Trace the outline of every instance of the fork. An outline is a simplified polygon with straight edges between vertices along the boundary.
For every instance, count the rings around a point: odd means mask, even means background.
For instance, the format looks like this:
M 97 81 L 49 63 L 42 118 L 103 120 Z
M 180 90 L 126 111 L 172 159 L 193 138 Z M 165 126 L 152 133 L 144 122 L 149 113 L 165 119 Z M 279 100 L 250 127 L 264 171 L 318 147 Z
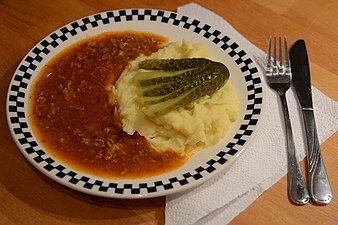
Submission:
M 287 146 L 288 170 L 287 178 L 288 182 L 288 195 L 292 202 L 299 205 L 303 205 L 309 202 L 310 198 L 308 192 L 305 182 L 305 180 L 300 169 L 299 162 L 296 157 L 295 148 L 291 125 L 286 97 L 286 93 L 290 86 L 292 77 L 286 36 L 284 36 L 284 60 L 282 54 L 283 50 L 282 45 L 282 37 L 279 37 L 279 56 L 277 60 L 277 56 L 276 37 L 272 38 L 270 35 L 267 55 L 266 74 L 266 80 L 271 89 L 273 89 L 279 95 L 283 113 L 286 133 Z M 273 55 L 271 55 L 271 42 L 273 42 Z

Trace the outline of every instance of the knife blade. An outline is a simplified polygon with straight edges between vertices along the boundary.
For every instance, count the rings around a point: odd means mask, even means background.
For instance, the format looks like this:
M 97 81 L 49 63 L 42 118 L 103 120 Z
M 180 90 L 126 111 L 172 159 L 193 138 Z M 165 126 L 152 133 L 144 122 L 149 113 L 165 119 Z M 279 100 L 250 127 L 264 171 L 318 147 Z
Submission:
M 307 143 L 307 166 L 309 178 L 309 190 L 311 199 L 318 204 L 324 205 L 330 203 L 332 199 L 332 193 L 329 181 L 322 156 L 318 139 L 314 113 L 312 100 L 310 70 L 305 42 L 304 40 L 297 40 L 291 48 L 290 52 L 290 56 L 292 76 L 292 83 L 296 93 L 300 108 L 301 108 Z

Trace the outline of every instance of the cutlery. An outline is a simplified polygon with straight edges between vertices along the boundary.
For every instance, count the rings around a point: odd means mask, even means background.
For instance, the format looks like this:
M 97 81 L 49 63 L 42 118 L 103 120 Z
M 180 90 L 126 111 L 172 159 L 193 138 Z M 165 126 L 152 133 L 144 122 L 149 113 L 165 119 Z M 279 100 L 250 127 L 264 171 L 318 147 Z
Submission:
M 277 59 L 276 37 L 273 38 L 273 55 L 271 55 L 271 45 L 272 39 L 270 36 L 269 40 L 267 56 L 266 74 L 266 79 L 269 86 L 279 95 L 283 113 L 286 133 L 287 144 L 288 166 L 288 172 L 287 176 L 288 182 L 288 194 L 291 201 L 297 204 L 302 205 L 308 203 L 310 198 L 307 189 L 305 181 L 300 169 L 299 162 L 296 156 L 294 142 L 289 114 L 288 107 L 285 94 L 290 87 L 291 81 L 291 72 L 287 41 L 286 37 L 284 37 L 284 62 L 283 60 L 282 51 L 283 53 L 282 43 L 282 39 L 283 38 L 279 37 L 279 58 Z
M 331 188 L 321 153 L 320 147 L 317 135 L 312 99 L 311 88 L 310 69 L 308 61 L 308 57 L 306 47 L 304 40 L 298 40 L 292 47 L 290 53 L 291 66 L 293 77 L 293 85 L 298 99 L 299 105 L 301 109 L 305 130 L 307 142 L 307 156 L 309 180 L 309 190 L 311 199 L 318 204 L 327 204 L 331 202 L 332 196 Z

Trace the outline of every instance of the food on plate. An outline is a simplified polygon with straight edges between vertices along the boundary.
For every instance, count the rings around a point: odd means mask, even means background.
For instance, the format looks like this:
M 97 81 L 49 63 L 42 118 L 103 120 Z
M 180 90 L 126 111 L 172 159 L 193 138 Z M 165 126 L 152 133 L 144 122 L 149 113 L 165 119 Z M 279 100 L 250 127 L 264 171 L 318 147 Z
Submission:
M 141 55 L 147 56 L 161 48 L 167 42 L 166 38 L 155 34 L 131 31 L 103 33 L 97 36 L 87 38 L 66 48 L 46 63 L 35 79 L 30 92 L 29 109 L 29 121 L 35 137 L 45 150 L 55 158 L 70 168 L 90 174 L 105 177 L 123 178 L 146 177 L 166 172 L 178 167 L 186 161 L 187 157 L 173 152 L 159 153 L 149 146 L 145 138 L 136 133 L 132 135 L 128 135 L 121 129 L 120 120 L 113 102 L 109 97 L 107 87 L 113 85 L 129 62 Z
M 141 95 L 154 92 L 154 85 L 139 85 L 144 72 L 156 74 L 158 69 L 165 70 L 157 66 L 164 63 L 163 58 L 170 59 L 178 68 L 170 72 L 182 74 L 193 74 L 202 67 L 200 63 L 219 65 L 210 56 L 207 50 L 201 45 L 184 41 L 168 44 L 166 38 L 157 34 L 129 31 L 109 32 L 84 39 L 64 49 L 45 64 L 35 79 L 30 92 L 29 109 L 29 121 L 32 126 L 34 136 L 49 154 L 69 167 L 86 173 L 109 178 L 137 178 L 153 176 L 173 170 L 184 164 L 193 152 L 214 144 L 224 137 L 232 121 L 236 120 L 237 106 L 236 94 L 230 82 L 225 82 L 228 78 L 226 67 L 210 68 L 216 75 L 212 82 L 198 80 L 199 74 L 193 81 L 195 93 L 181 90 L 180 94 L 189 95 L 190 100 L 179 100 L 179 107 L 166 107 L 147 113 L 146 107 L 153 104 L 149 102 Z M 181 71 L 182 61 L 187 67 L 194 59 L 176 60 L 182 58 L 202 58 Z M 189 84 L 191 77 L 186 77 L 181 81 Z M 201 83 L 207 88 L 202 90 Z M 192 100 L 192 96 L 199 96 Z
M 220 80 L 213 79 L 218 86 L 213 88 L 214 93 L 205 95 L 183 106 L 160 115 L 154 116 L 149 110 L 149 104 L 145 104 L 147 97 L 142 96 L 149 89 L 140 87 L 140 81 L 147 72 L 149 77 L 178 75 L 181 74 L 180 68 L 189 75 L 192 70 L 192 64 L 205 64 L 220 65 L 213 61 L 208 51 L 203 45 L 180 40 L 179 42 L 170 43 L 165 47 L 147 57 L 142 56 L 131 62 L 124 71 L 116 83 L 113 93 L 118 103 L 119 115 L 122 121 L 123 130 L 130 134 L 138 133 L 146 138 L 154 149 L 164 152 L 169 150 L 184 154 L 191 154 L 199 150 L 218 143 L 226 134 L 233 121 L 237 119 L 238 102 L 235 90 L 230 82 L 223 83 L 223 79 L 227 80 L 229 76 L 228 71 L 222 66 L 220 68 L 225 71 L 224 76 L 219 76 Z M 173 69 L 175 71 L 161 71 L 157 72 L 144 69 L 152 69 L 162 63 L 158 68 L 163 68 L 168 65 L 171 69 L 174 65 L 174 61 L 178 67 Z M 169 61 L 156 61 L 160 59 L 169 59 Z M 156 84 L 151 84 L 153 89 L 154 87 L 156 91 Z M 164 89 L 172 87 L 167 85 Z M 182 63 L 187 64 L 182 68 Z M 185 77 L 185 80 L 193 78 Z M 194 82 L 198 82 L 194 76 Z M 159 92 L 164 91 L 160 87 Z
M 146 106 L 144 112 L 147 116 L 152 117 L 163 115 L 173 110 L 186 105 L 206 95 L 211 95 L 223 86 L 229 77 L 229 72 L 226 66 L 220 63 L 202 58 L 187 58 L 183 59 L 159 59 L 145 60 L 139 63 L 139 68 L 142 69 L 151 70 L 148 72 L 140 72 L 135 74 L 134 77 L 138 90 L 141 96 L 136 99 L 141 106 Z

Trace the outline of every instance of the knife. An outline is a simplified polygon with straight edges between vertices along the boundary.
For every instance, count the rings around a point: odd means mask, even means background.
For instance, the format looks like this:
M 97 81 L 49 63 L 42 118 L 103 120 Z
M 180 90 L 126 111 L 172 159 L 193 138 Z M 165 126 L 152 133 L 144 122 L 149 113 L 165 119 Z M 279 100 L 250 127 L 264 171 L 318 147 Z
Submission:
M 290 56 L 293 86 L 295 90 L 301 110 L 304 124 L 307 142 L 307 158 L 309 181 L 309 186 L 310 196 L 315 203 L 324 205 L 331 202 L 332 196 L 331 188 L 321 153 L 320 146 L 318 139 L 313 107 L 311 89 L 310 69 L 306 47 L 304 40 L 297 40 L 292 47 L 290 51 Z

